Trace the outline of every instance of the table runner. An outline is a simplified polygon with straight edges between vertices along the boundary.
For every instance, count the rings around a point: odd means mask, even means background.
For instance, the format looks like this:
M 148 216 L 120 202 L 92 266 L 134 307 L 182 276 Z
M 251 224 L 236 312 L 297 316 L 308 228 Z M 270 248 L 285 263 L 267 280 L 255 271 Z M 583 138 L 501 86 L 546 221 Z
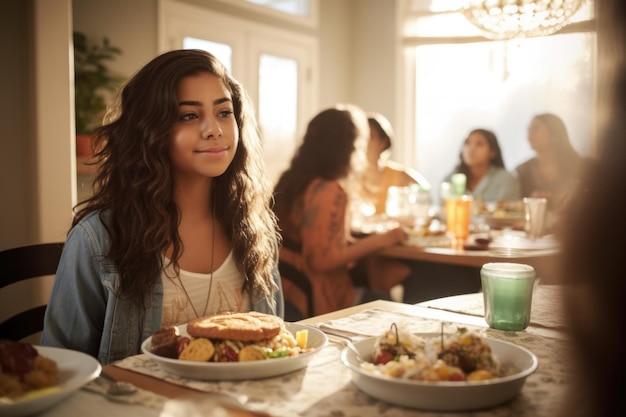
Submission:
M 238 381 L 200 381 L 177 377 L 162 371 L 158 364 L 144 355 L 133 356 L 116 363 L 117 366 L 201 391 L 212 392 L 224 391 L 242 394 L 248 397 L 247 405 L 251 410 L 265 411 L 276 417 L 308 416 L 313 417 L 344 416 L 357 416 L 361 417 L 378 416 L 400 417 L 411 416 L 458 416 L 462 415 L 479 417 L 522 416 L 553 416 L 558 412 L 569 377 L 566 358 L 567 345 L 565 341 L 528 334 L 524 332 L 506 332 L 466 326 L 486 337 L 513 342 L 532 351 L 539 359 L 538 369 L 529 377 L 519 396 L 510 403 L 493 408 L 465 413 L 442 413 L 403 408 L 377 400 L 360 391 L 351 381 L 350 371 L 340 362 L 339 355 L 344 346 L 331 342 L 311 361 L 306 369 L 280 376 L 258 380 Z M 380 334 L 394 322 L 407 323 L 414 332 L 439 332 L 442 322 L 376 309 L 371 309 L 345 318 L 320 323 L 320 327 L 326 327 L 352 334 L 355 338 Z M 456 329 L 454 323 L 447 323 L 445 329 L 451 333 Z

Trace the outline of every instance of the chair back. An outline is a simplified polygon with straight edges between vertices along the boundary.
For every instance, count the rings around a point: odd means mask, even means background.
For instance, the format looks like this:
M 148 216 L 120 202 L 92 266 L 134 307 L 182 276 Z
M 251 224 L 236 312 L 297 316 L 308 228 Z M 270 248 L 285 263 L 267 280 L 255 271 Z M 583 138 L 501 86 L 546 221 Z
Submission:
M 307 302 L 307 305 L 304 312 L 300 312 L 296 306 L 288 305 L 287 306 L 288 300 L 285 300 L 286 305 L 285 312 L 285 321 L 298 321 L 312 316 L 314 307 L 313 296 L 313 289 L 308 277 L 302 272 L 292 265 L 283 261 L 279 261 L 279 270 L 282 280 L 291 282 L 305 294 Z
M 18 298 L 12 303 L 12 311 L 5 311 L 0 318 L 0 338 L 15 340 L 21 340 L 42 331 L 46 304 L 36 306 L 28 309 L 28 305 L 24 306 L 24 294 L 16 295 L 16 287 L 28 280 L 55 274 L 61 255 L 64 243 L 60 242 L 31 245 L 0 251 L 0 297 L 3 307 L 8 305 L 11 298 Z M 47 300 L 49 293 L 40 295 Z

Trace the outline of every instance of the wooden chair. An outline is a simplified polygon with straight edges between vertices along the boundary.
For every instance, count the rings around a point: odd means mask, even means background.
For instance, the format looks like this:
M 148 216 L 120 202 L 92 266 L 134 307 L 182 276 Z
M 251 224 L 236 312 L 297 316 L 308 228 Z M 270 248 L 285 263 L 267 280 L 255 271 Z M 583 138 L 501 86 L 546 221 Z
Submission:
M 63 242 L 30 245 L 6 250 L 0 252 L 0 292 L 8 291 L 9 286 L 31 279 L 55 274 L 63 248 Z M 21 340 L 42 331 L 46 305 L 41 305 L 36 307 L 19 311 L 0 322 L 0 338 L 16 340 Z
M 301 290 L 305 294 L 307 301 L 307 305 L 305 311 L 299 314 L 297 310 L 299 310 L 296 306 L 288 305 L 289 301 L 285 300 L 286 305 L 285 312 L 285 320 L 290 322 L 305 319 L 311 317 L 313 314 L 313 291 L 312 286 L 307 276 L 291 264 L 281 261 L 279 264 L 279 270 L 282 280 L 291 282 Z
M 283 281 L 289 281 L 301 290 L 306 297 L 307 303 L 305 311 L 299 313 L 297 307 L 293 305 L 289 305 L 288 301 L 285 302 L 285 321 L 296 321 L 308 318 L 313 316 L 314 306 L 313 291 L 311 283 L 308 276 L 291 264 L 284 261 L 279 261 L 279 272 Z M 300 253 L 302 249 L 300 244 L 289 239 L 283 236 L 283 246 L 288 249 Z

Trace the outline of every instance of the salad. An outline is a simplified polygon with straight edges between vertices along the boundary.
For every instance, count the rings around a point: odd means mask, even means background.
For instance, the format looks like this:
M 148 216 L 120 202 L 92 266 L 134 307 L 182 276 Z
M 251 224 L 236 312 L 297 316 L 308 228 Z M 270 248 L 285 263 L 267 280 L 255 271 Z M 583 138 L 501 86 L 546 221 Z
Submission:
M 465 328 L 458 328 L 455 333 L 429 337 L 413 334 L 406 328 L 393 323 L 390 328 L 377 338 L 371 360 L 360 365 L 363 370 L 384 376 L 421 381 L 472 381 L 485 380 L 510 374 L 516 371 L 510 367 L 501 366 L 497 359 L 492 353 L 490 346 L 477 334 Z

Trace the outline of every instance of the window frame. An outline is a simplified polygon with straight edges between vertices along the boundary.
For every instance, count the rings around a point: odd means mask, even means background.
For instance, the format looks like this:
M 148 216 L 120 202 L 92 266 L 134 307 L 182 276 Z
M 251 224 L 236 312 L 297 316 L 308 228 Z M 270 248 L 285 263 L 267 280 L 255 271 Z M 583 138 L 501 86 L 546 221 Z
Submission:
M 221 3 L 225 3 L 242 9 L 266 15 L 270 17 L 277 18 L 293 24 L 302 25 L 312 28 L 317 28 L 319 25 L 319 0 L 310 0 L 310 16 L 306 17 L 294 15 L 266 6 L 248 2 L 245 0 L 214 0 Z

